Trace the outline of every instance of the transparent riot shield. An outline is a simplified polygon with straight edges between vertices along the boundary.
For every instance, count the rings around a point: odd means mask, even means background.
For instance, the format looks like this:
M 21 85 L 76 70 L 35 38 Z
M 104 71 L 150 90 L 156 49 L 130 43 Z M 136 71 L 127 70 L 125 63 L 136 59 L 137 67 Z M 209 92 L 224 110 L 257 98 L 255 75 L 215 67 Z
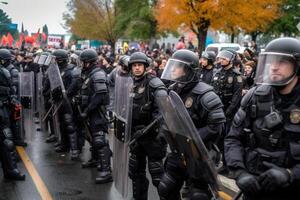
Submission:
M 217 173 L 214 166 L 213 162 L 210 158 L 207 150 L 201 138 L 198 134 L 197 130 L 192 120 L 181 99 L 178 94 L 171 90 L 169 96 L 165 96 L 157 97 L 156 101 L 169 131 L 168 135 L 166 137 L 167 140 L 174 145 L 179 152 L 181 154 L 187 169 L 188 173 L 191 178 L 200 179 L 204 180 L 208 183 L 212 193 L 216 198 L 218 195 L 218 186 Z
M 59 141 L 61 141 L 62 134 L 61 133 L 59 118 L 57 114 L 58 110 L 62 106 L 65 94 L 65 90 L 64 86 L 58 65 L 57 65 L 53 56 L 48 56 L 45 62 L 49 66 L 47 70 L 47 74 L 49 79 L 50 85 L 52 104 L 53 102 L 52 113 L 52 117 L 55 131 L 55 135 L 59 138 Z
M 19 94 L 22 107 L 21 113 L 22 118 L 21 123 L 21 136 L 23 139 L 26 138 L 31 139 L 32 137 L 35 132 L 33 129 L 34 125 L 33 127 L 34 105 L 34 73 L 32 72 L 20 72 L 19 75 Z
M 130 76 L 121 76 L 117 73 L 116 77 L 115 88 L 115 129 L 113 143 L 113 150 L 114 154 L 113 159 L 113 173 L 114 183 L 117 190 L 122 196 L 123 198 L 127 198 L 128 194 L 129 181 L 128 174 L 129 149 L 130 134 L 131 130 L 132 108 L 132 104 L 133 100 L 132 95 L 133 81 Z
M 42 120 L 44 115 L 46 114 L 45 105 L 44 97 L 42 91 L 43 93 L 43 81 L 44 75 L 43 77 L 43 72 L 40 71 L 37 75 L 37 82 L 36 86 L 37 92 L 37 103 L 36 101 L 37 107 L 37 111 L 39 115 L 39 119 L 42 133 L 43 132 L 46 132 L 47 127 L 44 121 Z

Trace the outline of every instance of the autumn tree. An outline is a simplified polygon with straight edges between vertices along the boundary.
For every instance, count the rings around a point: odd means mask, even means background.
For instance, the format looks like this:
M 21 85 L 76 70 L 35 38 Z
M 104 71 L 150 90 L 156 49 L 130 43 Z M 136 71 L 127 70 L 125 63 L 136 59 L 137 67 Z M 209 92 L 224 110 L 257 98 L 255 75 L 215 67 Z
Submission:
M 158 22 L 159 30 L 176 30 L 180 27 L 187 27 L 197 35 L 199 52 L 204 49 L 204 47 L 208 29 L 212 28 L 216 30 L 222 30 L 228 34 L 237 33 L 238 30 L 253 31 L 257 29 L 263 29 L 264 27 L 278 16 L 278 7 L 280 3 L 280 0 L 270 0 L 268 1 L 254 0 L 183 0 L 160 0 L 156 8 L 156 18 Z
M 116 11 L 113 0 L 71 0 L 67 5 L 69 12 L 64 14 L 65 24 L 68 29 L 73 33 L 80 37 L 85 38 L 98 40 L 102 40 L 106 41 L 114 48 L 116 42 L 120 35 L 115 29 L 116 19 Z

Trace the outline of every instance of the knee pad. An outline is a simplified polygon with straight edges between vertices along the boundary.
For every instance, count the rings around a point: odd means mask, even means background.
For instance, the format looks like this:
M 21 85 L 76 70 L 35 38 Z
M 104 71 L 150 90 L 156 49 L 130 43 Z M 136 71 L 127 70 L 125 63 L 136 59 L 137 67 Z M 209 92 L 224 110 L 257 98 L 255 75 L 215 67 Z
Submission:
M 194 188 L 192 188 L 190 194 L 191 194 L 190 199 L 193 200 L 208 200 L 210 199 L 206 192 L 203 190 L 198 189 Z
M 105 133 L 101 131 L 99 132 L 97 132 L 93 133 L 93 144 L 95 148 L 96 149 L 100 149 L 107 145 L 107 142 L 105 137 Z
M 69 124 L 73 122 L 72 115 L 70 114 L 64 114 L 64 116 L 63 117 L 66 124 Z
M 149 161 L 148 167 L 149 165 L 149 171 L 152 177 L 152 182 L 154 186 L 158 187 L 161 177 L 163 173 L 163 168 L 162 163 L 161 161 L 157 161 L 153 162 L 154 161 Z
M 15 147 L 13 142 L 11 142 L 13 141 L 9 139 L 5 139 L 3 142 L 4 145 L 7 150 L 12 151 L 13 151 Z
M 7 127 L 8 128 L 4 128 L 2 131 L 3 134 L 5 139 L 10 139 L 10 141 L 13 137 L 11 129 Z
M 162 177 L 161 178 L 158 188 L 158 192 L 160 197 L 167 199 L 171 199 L 170 197 L 174 195 L 175 193 L 175 196 L 180 192 L 181 184 L 174 178 L 167 173 L 164 173 Z

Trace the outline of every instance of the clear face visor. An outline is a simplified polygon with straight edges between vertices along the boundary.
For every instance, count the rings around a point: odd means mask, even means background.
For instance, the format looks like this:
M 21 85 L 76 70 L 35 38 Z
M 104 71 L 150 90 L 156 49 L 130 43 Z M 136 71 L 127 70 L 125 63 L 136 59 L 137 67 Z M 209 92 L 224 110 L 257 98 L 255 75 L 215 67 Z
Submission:
M 293 80 L 297 73 L 296 68 L 296 63 L 295 59 L 292 55 L 288 54 L 265 52 L 267 53 L 261 53 L 259 56 L 258 63 L 256 71 L 255 83 L 258 84 L 270 85 L 275 86 L 280 86 L 288 84 L 289 82 Z
M 173 59 L 169 59 L 166 65 L 162 74 L 161 79 L 163 79 L 178 82 L 188 82 L 189 80 L 187 79 L 188 77 L 191 73 L 191 68 L 190 68 L 188 63 L 183 62 L 179 60 Z
M 36 62 L 40 65 L 44 65 L 45 62 L 48 56 L 46 55 L 40 55 L 38 61 Z
M 33 62 L 36 63 L 38 63 L 38 61 L 40 57 L 40 55 L 36 55 L 36 57 L 35 57 Z

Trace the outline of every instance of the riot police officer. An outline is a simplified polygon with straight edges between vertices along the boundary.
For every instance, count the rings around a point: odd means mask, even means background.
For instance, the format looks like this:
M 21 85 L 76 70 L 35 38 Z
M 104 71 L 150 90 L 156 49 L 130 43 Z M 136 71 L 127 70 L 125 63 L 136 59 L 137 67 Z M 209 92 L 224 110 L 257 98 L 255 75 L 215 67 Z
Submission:
M 203 52 L 200 60 L 201 64 L 201 68 L 199 72 L 199 79 L 204 82 L 208 84 L 211 84 L 213 76 L 214 68 L 214 64 L 216 56 L 214 52 L 215 51 L 207 51 Z
M 148 192 L 149 182 L 146 176 L 146 166 L 147 162 L 146 160 L 148 157 L 148 168 L 152 178 L 152 182 L 155 187 L 158 187 L 163 171 L 163 167 L 162 160 L 165 156 L 166 152 L 166 142 L 161 136 L 158 131 L 158 126 L 157 124 L 150 128 L 147 134 L 140 137 L 130 146 L 129 171 L 129 177 L 132 181 L 133 194 L 133 198 L 137 200 L 144 200 L 148 198 Z M 146 73 L 146 69 L 149 65 L 149 59 L 143 52 L 135 52 L 130 56 L 129 65 L 129 69 L 132 75 L 134 83 L 133 88 L 134 97 L 133 98 L 132 123 L 132 138 L 133 138 L 140 134 L 144 129 L 148 125 L 158 116 L 158 109 L 155 103 L 155 95 L 161 91 L 166 91 L 166 88 L 160 79 L 151 75 Z
M 213 78 L 212 85 L 216 93 L 221 99 L 224 106 L 224 110 L 227 122 L 226 121 L 225 134 L 228 133 L 230 125 L 234 115 L 236 112 L 240 103 L 242 96 L 243 80 L 240 72 L 234 68 L 233 63 L 235 57 L 234 53 L 228 50 L 221 50 L 217 56 L 218 61 L 221 67 L 216 73 Z
M 64 98 L 62 101 L 63 106 L 60 107 L 57 114 L 61 123 L 60 125 L 60 129 L 62 134 L 61 138 L 62 138 L 60 145 L 56 147 L 55 151 L 58 152 L 64 152 L 68 150 L 68 145 L 70 145 L 71 153 L 71 158 L 74 159 L 78 158 L 79 154 L 77 136 L 76 127 L 74 121 L 72 107 L 71 107 L 69 99 Z M 53 56 L 55 56 L 55 59 L 59 68 L 63 83 L 66 91 L 68 90 L 72 80 L 72 71 L 74 67 L 73 65 L 69 65 L 68 62 L 68 55 L 67 51 L 60 49 L 53 51 Z
M 19 93 L 19 72 L 16 68 L 11 62 L 12 62 L 12 57 L 13 57 L 10 51 L 6 49 L 0 49 L 0 57 L 1 65 L 7 69 L 10 73 L 12 83 L 13 93 L 15 95 L 17 100 L 17 96 Z M 14 139 L 14 143 L 17 145 L 22 146 L 26 146 L 28 145 L 24 142 L 24 138 L 21 137 L 21 124 L 20 120 L 18 120 L 14 119 L 14 115 L 11 115 L 11 128 L 13 133 Z M 15 102 L 14 108 L 15 107 L 20 105 L 19 102 Z M 16 111 L 14 110 L 12 110 L 12 113 Z
M 20 171 L 18 170 L 15 158 L 14 157 L 15 150 L 15 146 L 12 140 L 12 132 L 10 126 L 10 109 L 11 103 L 16 102 L 16 97 L 14 93 L 14 89 L 12 87 L 12 82 L 10 72 L 2 66 L 6 62 L 3 60 L 1 60 L 0 75 L 0 125 L 1 129 L 0 138 L 0 149 L 1 157 L 0 155 L 4 177 L 8 179 L 19 180 L 25 180 L 25 175 L 22 175 Z
M 244 194 L 244 199 L 270 199 L 274 200 L 279 199 L 298 199 L 300 194 L 299 190 L 300 172 L 300 140 L 299 136 L 300 128 L 300 101 L 299 97 L 300 91 L 299 73 L 300 63 L 300 41 L 293 38 L 280 38 L 272 41 L 266 46 L 265 51 L 259 55 L 259 59 L 255 81 L 257 86 L 249 90 L 242 100 L 241 105 L 234 118 L 231 129 L 225 140 L 225 156 L 227 165 L 236 181 L 238 186 Z
M 80 60 L 83 66 L 82 71 L 82 86 L 80 92 L 80 100 L 81 116 L 82 118 L 88 126 L 92 139 L 91 143 L 92 145 L 92 160 L 88 161 L 88 163 L 84 163 L 84 166 L 94 163 L 94 161 L 98 161 L 101 164 L 97 167 L 100 172 L 99 177 L 96 178 L 96 183 L 106 183 L 112 181 L 111 166 L 111 159 L 112 153 L 110 149 L 108 141 L 106 138 L 108 131 L 108 121 L 106 117 L 106 107 L 109 103 L 109 97 L 108 84 L 105 72 L 97 66 L 97 62 L 98 56 L 96 51 L 92 49 L 85 49 L 80 55 Z
M 175 91 L 181 98 L 194 124 L 198 131 L 198 135 L 203 141 L 208 149 L 212 151 L 212 147 L 221 134 L 223 129 L 223 125 L 225 121 L 225 117 L 221 100 L 215 93 L 212 87 L 205 83 L 200 81 L 197 75 L 197 71 L 199 67 L 199 58 L 194 52 L 187 50 L 178 50 L 170 58 L 162 75 L 162 78 L 176 82 L 170 86 L 169 89 Z M 167 156 L 165 166 L 165 172 L 159 185 L 159 193 L 161 199 L 171 200 L 180 199 L 179 192 L 183 185 L 184 181 L 187 181 L 190 192 L 190 199 L 199 200 L 209 199 L 212 195 L 209 191 L 208 185 L 205 181 L 198 177 L 189 170 L 184 162 L 184 158 L 182 158 L 178 148 L 172 141 L 167 139 L 169 143 L 172 152 Z M 170 138 L 169 130 L 164 130 L 165 132 L 166 138 Z M 201 172 L 202 168 L 194 169 Z

